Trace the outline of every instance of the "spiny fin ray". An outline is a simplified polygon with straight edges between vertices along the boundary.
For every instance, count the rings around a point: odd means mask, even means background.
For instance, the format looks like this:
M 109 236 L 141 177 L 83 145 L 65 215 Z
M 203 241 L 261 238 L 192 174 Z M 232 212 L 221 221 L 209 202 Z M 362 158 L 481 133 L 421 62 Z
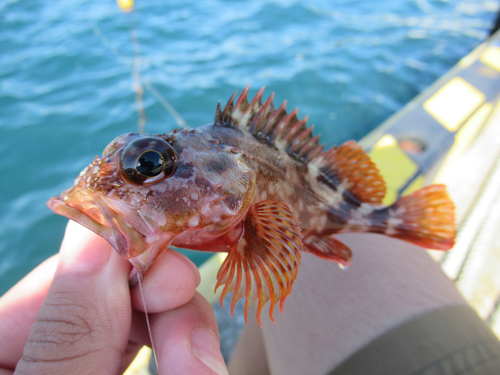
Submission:
M 272 314 L 274 307 L 279 300 L 282 311 L 284 301 L 291 291 L 292 285 L 296 278 L 301 256 L 302 245 L 300 224 L 293 216 L 289 208 L 284 204 L 273 201 L 264 201 L 251 206 L 244 223 L 244 233 L 242 239 L 233 245 L 219 271 L 217 277 L 216 289 L 224 284 L 223 291 L 221 295 L 221 305 L 223 300 L 230 292 L 234 292 L 231 303 L 231 313 L 233 313 L 235 305 L 241 298 L 245 297 L 244 315 L 246 323 L 249 308 L 254 301 L 258 299 L 257 316 L 257 323 L 261 325 L 260 316 L 262 308 L 267 301 L 271 301 L 270 310 L 270 318 L 274 322 Z
M 311 131 L 308 131 L 306 118 L 300 122 L 297 117 L 297 108 L 288 114 L 286 110 L 286 100 L 280 107 L 276 109 L 273 102 L 274 96 L 273 92 L 263 105 L 262 103 L 263 87 L 249 104 L 248 99 L 249 84 L 244 90 L 233 106 L 235 95 L 231 97 L 223 110 L 220 109 L 220 104 L 217 108 L 215 118 L 215 124 L 225 126 L 234 126 L 248 131 L 258 138 L 265 140 L 289 153 L 289 154 L 302 161 L 307 162 L 311 160 L 312 156 L 317 156 L 319 147 L 318 138 L 313 137 Z M 300 143 L 295 139 L 301 136 Z

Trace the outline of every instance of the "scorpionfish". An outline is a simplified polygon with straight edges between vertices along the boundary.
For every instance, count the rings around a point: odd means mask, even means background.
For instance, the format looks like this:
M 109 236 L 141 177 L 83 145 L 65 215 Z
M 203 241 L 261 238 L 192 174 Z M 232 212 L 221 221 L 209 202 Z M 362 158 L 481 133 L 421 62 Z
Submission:
M 263 87 L 249 103 L 247 86 L 234 105 L 235 92 L 223 110 L 218 103 L 214 123 L 190 130 L 177 130 L 161 135 L 130 133 L 119 136 L 106 147 L 101 158 L 97 157 L 76 178 L 74 186 L 48 201 L 48 206 L 54 211 L 83 225 L 104 238 L 143 275 L 163 250 L 170 246 L 205 251 L 228 253 L 218 273 L 216 289 L 223 286 L 221 301 L 232 291 L 231 312 L 242 297 L 246 298 L 244 309 L 245 321 L 251 304 L 257 299 L 257 320 L 260 325 L 261 309 L 270 300 L 270 317 L 273 321 L 273 310 L 278 301 L 282 312 L 284 301 L 290 293 L 300 265 L 302 250 L 347 267 L 351 259 L 351 250 L 334 236 L 338 233 L 353 232 L 372 232 L 402 239 L 426 248 L 446 250 L 453 246 L 455 237 L 454 206 L 444 185 L 431 185 L 401 198 L 391 206 L 382 206 L 386 188 L 383 179 L 365 151 L 354 140 L 326 150 L 306 124 L 307 117 L 299 121 L 296 109 L 287 114 L 285 101 L 277 110 L 273 104 L 274 93 L 262 104 Z

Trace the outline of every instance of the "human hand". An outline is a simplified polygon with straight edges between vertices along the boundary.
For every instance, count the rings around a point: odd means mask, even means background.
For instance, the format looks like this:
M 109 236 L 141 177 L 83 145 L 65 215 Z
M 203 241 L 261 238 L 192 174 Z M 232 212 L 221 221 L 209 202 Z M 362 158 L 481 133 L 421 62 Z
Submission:
M 48 259 L 29 274 L 0 299 L 0 374 L 28 374 L 118 374 L 123 372 L 143 345 L 151 346 L 144 315 L 142 302 L 138 286 L 129 290 L 128 277 L 131 268 L 130 263 L 119 256 L 106 241 L 74 222 L 69 222 L 59 254 Z M 182 255 L 169 249 L 158 260 L 145 276 L 142 283 L 159 365 L 159 374 L 228 374 L 221 354 L 216 321 L 211 306 L 196 290 L 200 280 L 198 271 L 192 262 Z

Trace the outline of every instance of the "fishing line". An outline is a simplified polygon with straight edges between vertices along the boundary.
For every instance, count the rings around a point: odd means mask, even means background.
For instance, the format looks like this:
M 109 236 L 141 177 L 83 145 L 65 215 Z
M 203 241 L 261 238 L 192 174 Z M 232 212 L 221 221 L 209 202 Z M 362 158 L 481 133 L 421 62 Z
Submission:
M 131 39 L 133 43 L 134 47 L 134 59 L 132 72 L 133 88 L 135 92 L 136 96 L 135 98 L 137 111 L 139 116 L 138 125 L 138 133 L 144 133 L 146 122 L 146 117 L 143 104 L 143 98 L 144 90 L 141 84 L 141 77 L 140 73 L 141 61 L 141 54 L 140 45 L 136 30 L 136 21 L 134 17 L 134 9 L 130 13 L 130 31 Z
M 140 73 L 140 69 L 142 62 L 140 43 L 136 31 L 136 24 L 133 7 L 125 12 L 130 12 L 131 30 L 131 37 L 134 47 L 134 58 L 132 62 L 132 75 L 134 92 L 136 93 L 136 101 L 137 111 L 139 115 L 138 126 L 139 134 L 144 132 L 147 118 L 144 110 L 143 101 L 144 88 L 141 84 L 142 81 L 146 88 L 158 101 L 174 118 L 177 126 L 186 129 L 191 128 L 183 118 L 168 101 L 150 82 L 143 79 Z M 130 59 L 121 53 L 116 46 L 110 45 L 109 40 L 98 27 L 94 27 L 93 34 L 100 39 L 101 43 L 110 49 L 113 54 L 119 57 L 119 61 L 125 65 L 130 65 Z M 120 7 L 123 9 L 119 2 Z
M 148 331 L 151 343 L 151 347 L 155 361 L 155 362 L 158 374 L 159 373 L 159 369 L 157 356 L 154 343 L 151 329 L 147 310 L 145 301 L 144 294 L 142 287 L 142 274 L 138 272 L 137 271 L 137 275 L 138 283 L 139 287 L 143 305 L 144 312 L 145 314 Z
M 182 117 L 174 108 L 161 94 L 149 81 L 145 80 L 144 79 L 144 83 L 146 87 L 156 98 L 159 102 L 175 119 L 177 125 L 185 129 L 189 129 L 190 128 L 186 121 Z

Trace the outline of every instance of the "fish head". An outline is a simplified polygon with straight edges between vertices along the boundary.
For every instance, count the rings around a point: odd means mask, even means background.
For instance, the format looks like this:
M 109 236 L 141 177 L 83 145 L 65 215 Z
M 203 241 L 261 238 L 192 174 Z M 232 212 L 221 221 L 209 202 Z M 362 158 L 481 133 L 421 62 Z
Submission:
M 175 131 L 169 134 L 152 136 L 145 134 L 130 133 L 119 136 L 106 147 L 101 157 L 96 157 L 76 178 L 73 186 L 56 197 L 50 198 L 47 204 L 53 211 L 77 222 L 106 239 L 118 252 L 121 256 L 131 261 L 138 272 L 144 272 L 149 268 L 161 251 L 172 245 L 200 250 L 203 245 L 227 232 L 241 221 L 251 204 L 255 182 L 255 173 L 243 162 L 240 154 L 230 147 L 222 146 L 209 135 L 196 131 Z

